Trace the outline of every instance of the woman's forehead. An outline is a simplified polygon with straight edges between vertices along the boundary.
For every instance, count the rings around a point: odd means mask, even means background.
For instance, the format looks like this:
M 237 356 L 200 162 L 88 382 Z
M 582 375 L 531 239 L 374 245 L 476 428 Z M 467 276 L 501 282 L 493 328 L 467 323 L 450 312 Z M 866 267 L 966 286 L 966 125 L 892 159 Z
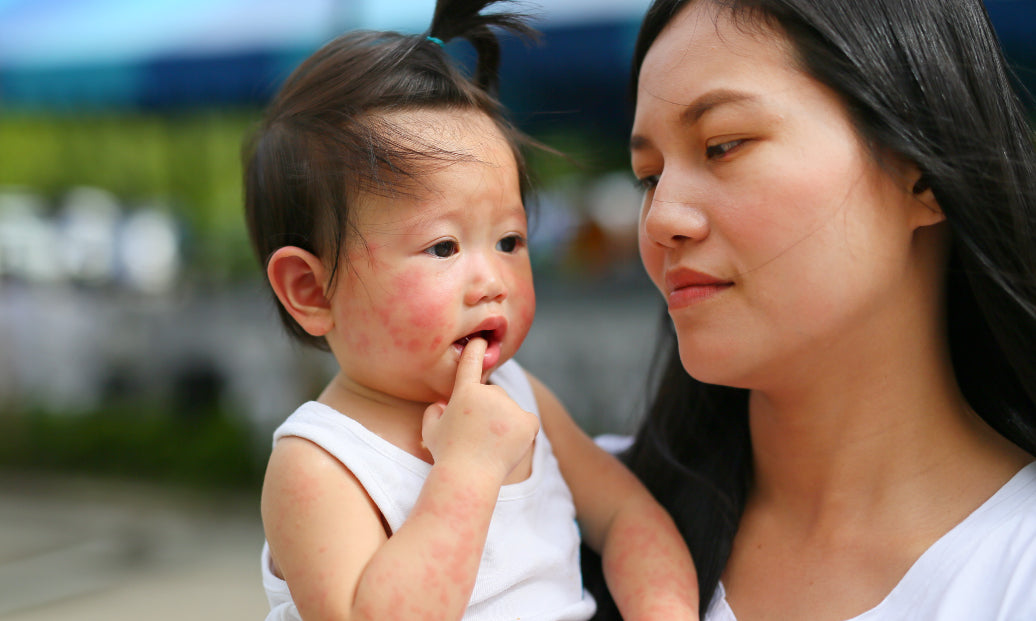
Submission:
M 637 101 L 639 109 L 652 102 L 692 106 L 697 99 L 711 92 L 727 93 L 742 92 L 745 99 L 771 87 L 780 89 L 790 76 L 796 82 L 803 78 L 785 37 L 771 28 L 759 24 L 751 25 L 735 22 L 729 9 L 721 9 L 709 2 L 698 2 L 684 8 L 660 34 L 646 54 L 639 73 Z

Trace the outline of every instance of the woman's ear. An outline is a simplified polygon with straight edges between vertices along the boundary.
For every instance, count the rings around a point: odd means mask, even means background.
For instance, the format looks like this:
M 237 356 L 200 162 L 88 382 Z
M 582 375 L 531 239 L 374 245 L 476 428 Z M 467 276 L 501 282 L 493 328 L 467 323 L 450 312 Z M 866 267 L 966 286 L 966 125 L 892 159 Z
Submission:
M 945 216 L 933 193 L 927 176 L 916 169 L 910 178 L 914 181 L 911 187 L 911 193 L 914 199 L 915 206 L 913 222 L 916 227 L 930 226 L 945 221 Z
M 333 326 L 333 319 L 328 292 L 328 271 L 321 260 L 312 253 L 294 246 L 286 246 L 278 249 L 271 256 L 267 264 L 267 275 L 273 291 L 284 308 L 307 333 L 316 336 L 325 336 Z

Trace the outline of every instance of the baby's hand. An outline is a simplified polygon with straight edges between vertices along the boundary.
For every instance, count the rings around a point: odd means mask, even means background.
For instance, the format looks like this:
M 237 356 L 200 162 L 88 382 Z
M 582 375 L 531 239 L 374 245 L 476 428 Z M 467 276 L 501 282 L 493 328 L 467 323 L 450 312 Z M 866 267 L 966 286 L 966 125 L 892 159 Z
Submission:
M 502 482 L 530 449 L 539 427 L 539 421 L 535 415 L 523 410 L 498 386 L 481 384 L 483 358 L 488 344 L 482 338 L 474 338 L 467 344 L 462 352 L 450 401 L 444 406 L 440 403 L 433 404 L 425 411 L 422 431 L 423 441 L 437 464 L 449 460 L 467 461 L 470 466 L 498 475 Z

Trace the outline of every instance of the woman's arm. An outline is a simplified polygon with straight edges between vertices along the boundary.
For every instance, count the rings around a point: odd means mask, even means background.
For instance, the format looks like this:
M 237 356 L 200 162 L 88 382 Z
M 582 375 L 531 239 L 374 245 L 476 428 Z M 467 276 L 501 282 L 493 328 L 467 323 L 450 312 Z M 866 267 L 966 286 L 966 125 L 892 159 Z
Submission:
M 670 517 L 645 488 L 618 460 L 600 448 L 576 425 L 554 394 L 534 377 L 530 376 L 539 407 L 543 427 L 552 445 L 562 473 L 572 492 L 583 537 L 587 544 L 600 553 L 608 587 L 625 621 L 647 620 L 666 621 L 698 619 L 698 597 L 696 572 L 688 549 Z

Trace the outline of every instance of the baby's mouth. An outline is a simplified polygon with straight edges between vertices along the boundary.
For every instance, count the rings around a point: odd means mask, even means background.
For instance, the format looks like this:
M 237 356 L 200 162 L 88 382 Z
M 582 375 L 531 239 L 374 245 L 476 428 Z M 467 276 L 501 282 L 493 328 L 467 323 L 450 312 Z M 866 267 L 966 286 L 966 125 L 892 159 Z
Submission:
M 487 345 L 496 341 L 495 335 L 496 331 L 494 330 L 484 330 L 473 333 L 455 341 L 454 343 L 463 349 L 473 338 L 480 337 L 487 341 Z
M 454 341 L 453 345 L 462 351 L 465 346 L 474 338 L 483 338 L 487 343 L 487 350 L 492 350 L 499 347 L 505 337 L 507 330 L 507 321 L 502 317 L 491 317 L 474 326 L 475 330 L 468 334 Z

